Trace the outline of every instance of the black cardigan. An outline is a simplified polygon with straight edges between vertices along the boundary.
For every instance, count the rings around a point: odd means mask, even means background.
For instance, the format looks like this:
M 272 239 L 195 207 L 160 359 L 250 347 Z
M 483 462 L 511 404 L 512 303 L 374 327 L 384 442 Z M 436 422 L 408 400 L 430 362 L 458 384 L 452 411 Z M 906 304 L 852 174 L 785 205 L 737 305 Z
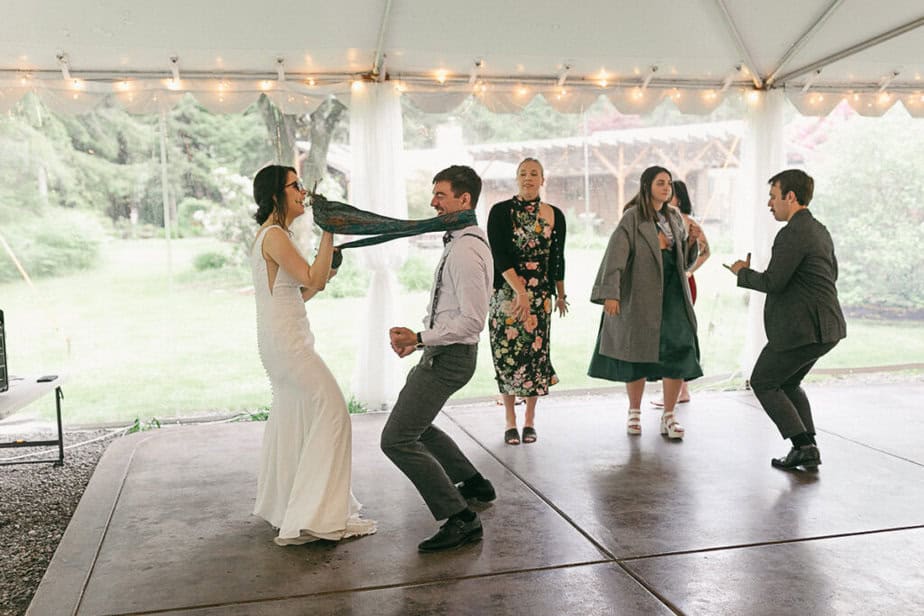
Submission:
M 521 265 L 513 243 L 513 220 L 511 214 L 515 202 L 511 199 L 493 205 L 488 215 L 487 232 L 495 267 L 494 288 L 501 289 L 505 282 L 502 273 L 512 268 L 522 277 Z M 561 210 L 551 204 L 554 214 L 554 226 L 552 232 L 548 268 L 548 278 L 541 283 L 552 295 L 556 294 L 555 282 L 564 280 L 565 267 L 564 250 L 566 231 L 565 217 Z

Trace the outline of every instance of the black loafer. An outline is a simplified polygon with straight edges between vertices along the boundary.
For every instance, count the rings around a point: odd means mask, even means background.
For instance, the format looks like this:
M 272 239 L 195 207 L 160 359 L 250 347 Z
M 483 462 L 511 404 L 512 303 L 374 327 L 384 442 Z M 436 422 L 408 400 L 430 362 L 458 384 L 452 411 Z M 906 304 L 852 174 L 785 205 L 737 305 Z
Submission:
M 466 544 L 479 541 L 483 535 L 483 529 L 480 520 L 476 514 L 474 519 L 469 523 L 457 518 L 450 518 L 440 529 L 436 534 L 420 543 L 417 549 L 421 552 L 436 552 L 456 548 Z
M 496 499 L 496 493 L 490 481 L 486 479 L 472 485 L 470 481 L 461 483 L 458 487 L 460 493 L 466 500 L 475 499 L 481 502 L 490 502 Z
M 785 457 L 781 458 L 775 458 L 771 460 L 771 465 L 776 468 L 787 470 L 794 469 L 801 466 L 808 470 L 815 470 L 821 463 L 821 459 L 819 449 L 814 445 L 808 445 L 797 448 L 793 447 Z

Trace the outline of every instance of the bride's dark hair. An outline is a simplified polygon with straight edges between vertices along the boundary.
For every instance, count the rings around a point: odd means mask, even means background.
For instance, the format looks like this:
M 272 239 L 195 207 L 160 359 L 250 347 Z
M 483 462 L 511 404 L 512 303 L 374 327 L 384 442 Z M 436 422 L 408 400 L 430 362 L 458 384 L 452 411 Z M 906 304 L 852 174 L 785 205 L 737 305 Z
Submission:
M 292 166 L 268 165 L 259 171 L 256 175 L 253 182 L 253 197 L 258 209 L 254 216 L 257 223 L 261 225 L 274 213 L 277 223 L 284 228 L 286 227 L 286 209 L 284 196 L 288 172 L 298 173 Z

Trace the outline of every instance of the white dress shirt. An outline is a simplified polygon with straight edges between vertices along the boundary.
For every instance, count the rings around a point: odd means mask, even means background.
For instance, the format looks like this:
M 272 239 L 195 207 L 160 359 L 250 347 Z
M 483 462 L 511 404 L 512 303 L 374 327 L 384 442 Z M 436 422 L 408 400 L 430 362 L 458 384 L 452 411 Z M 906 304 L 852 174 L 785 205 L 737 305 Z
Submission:
M 458 343 L 467 344 L 476 344 L 485 325 L 493 283 L 493 260 L 485 232 L 475 225 L 450 232 L 452 240 L 446 244 L 441 261 L 435 272 L 428 305 L 428 313 L 423 321 L 425 328 L 421 333 L 421 339 L 426 346 L 441 346 Z M 433 307 L 433 300 L 441 265 L 443 269 L 437 304 Z M 429 327 L 431 320 L 430 310 L 434 311 L 433 327 Z

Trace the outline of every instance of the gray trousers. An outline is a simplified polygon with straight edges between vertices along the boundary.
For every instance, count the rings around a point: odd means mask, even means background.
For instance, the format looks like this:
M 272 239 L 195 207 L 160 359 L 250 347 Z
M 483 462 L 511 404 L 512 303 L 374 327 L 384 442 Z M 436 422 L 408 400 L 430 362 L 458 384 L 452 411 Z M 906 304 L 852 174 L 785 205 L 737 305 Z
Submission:
M 778 428 L 783 438 L 787 439 L 804 432 L 816 434 L 809 401 L 801 386 L 801 382 L 820 357 L 824 355 L 836 346 L 837 342 L 829 343 L 814 343 L 787 350 L 773 350 L 766 345 L 758 357 L 750 378 L 750 386 L 765 411 Z
M 467 508 L 467 504 L 455 484 L 476 475 L 477 471 L 451 438 L 432 424 L 449 397 L 464 386 L 473 376 L 477 358 L 477 345 L 454 344 L 445 346 L 426 347 L 418 364 L 411 370 L 381 435 L 381 448 L 388 458 L 412 481 L 436 519 L 442 520 Z

